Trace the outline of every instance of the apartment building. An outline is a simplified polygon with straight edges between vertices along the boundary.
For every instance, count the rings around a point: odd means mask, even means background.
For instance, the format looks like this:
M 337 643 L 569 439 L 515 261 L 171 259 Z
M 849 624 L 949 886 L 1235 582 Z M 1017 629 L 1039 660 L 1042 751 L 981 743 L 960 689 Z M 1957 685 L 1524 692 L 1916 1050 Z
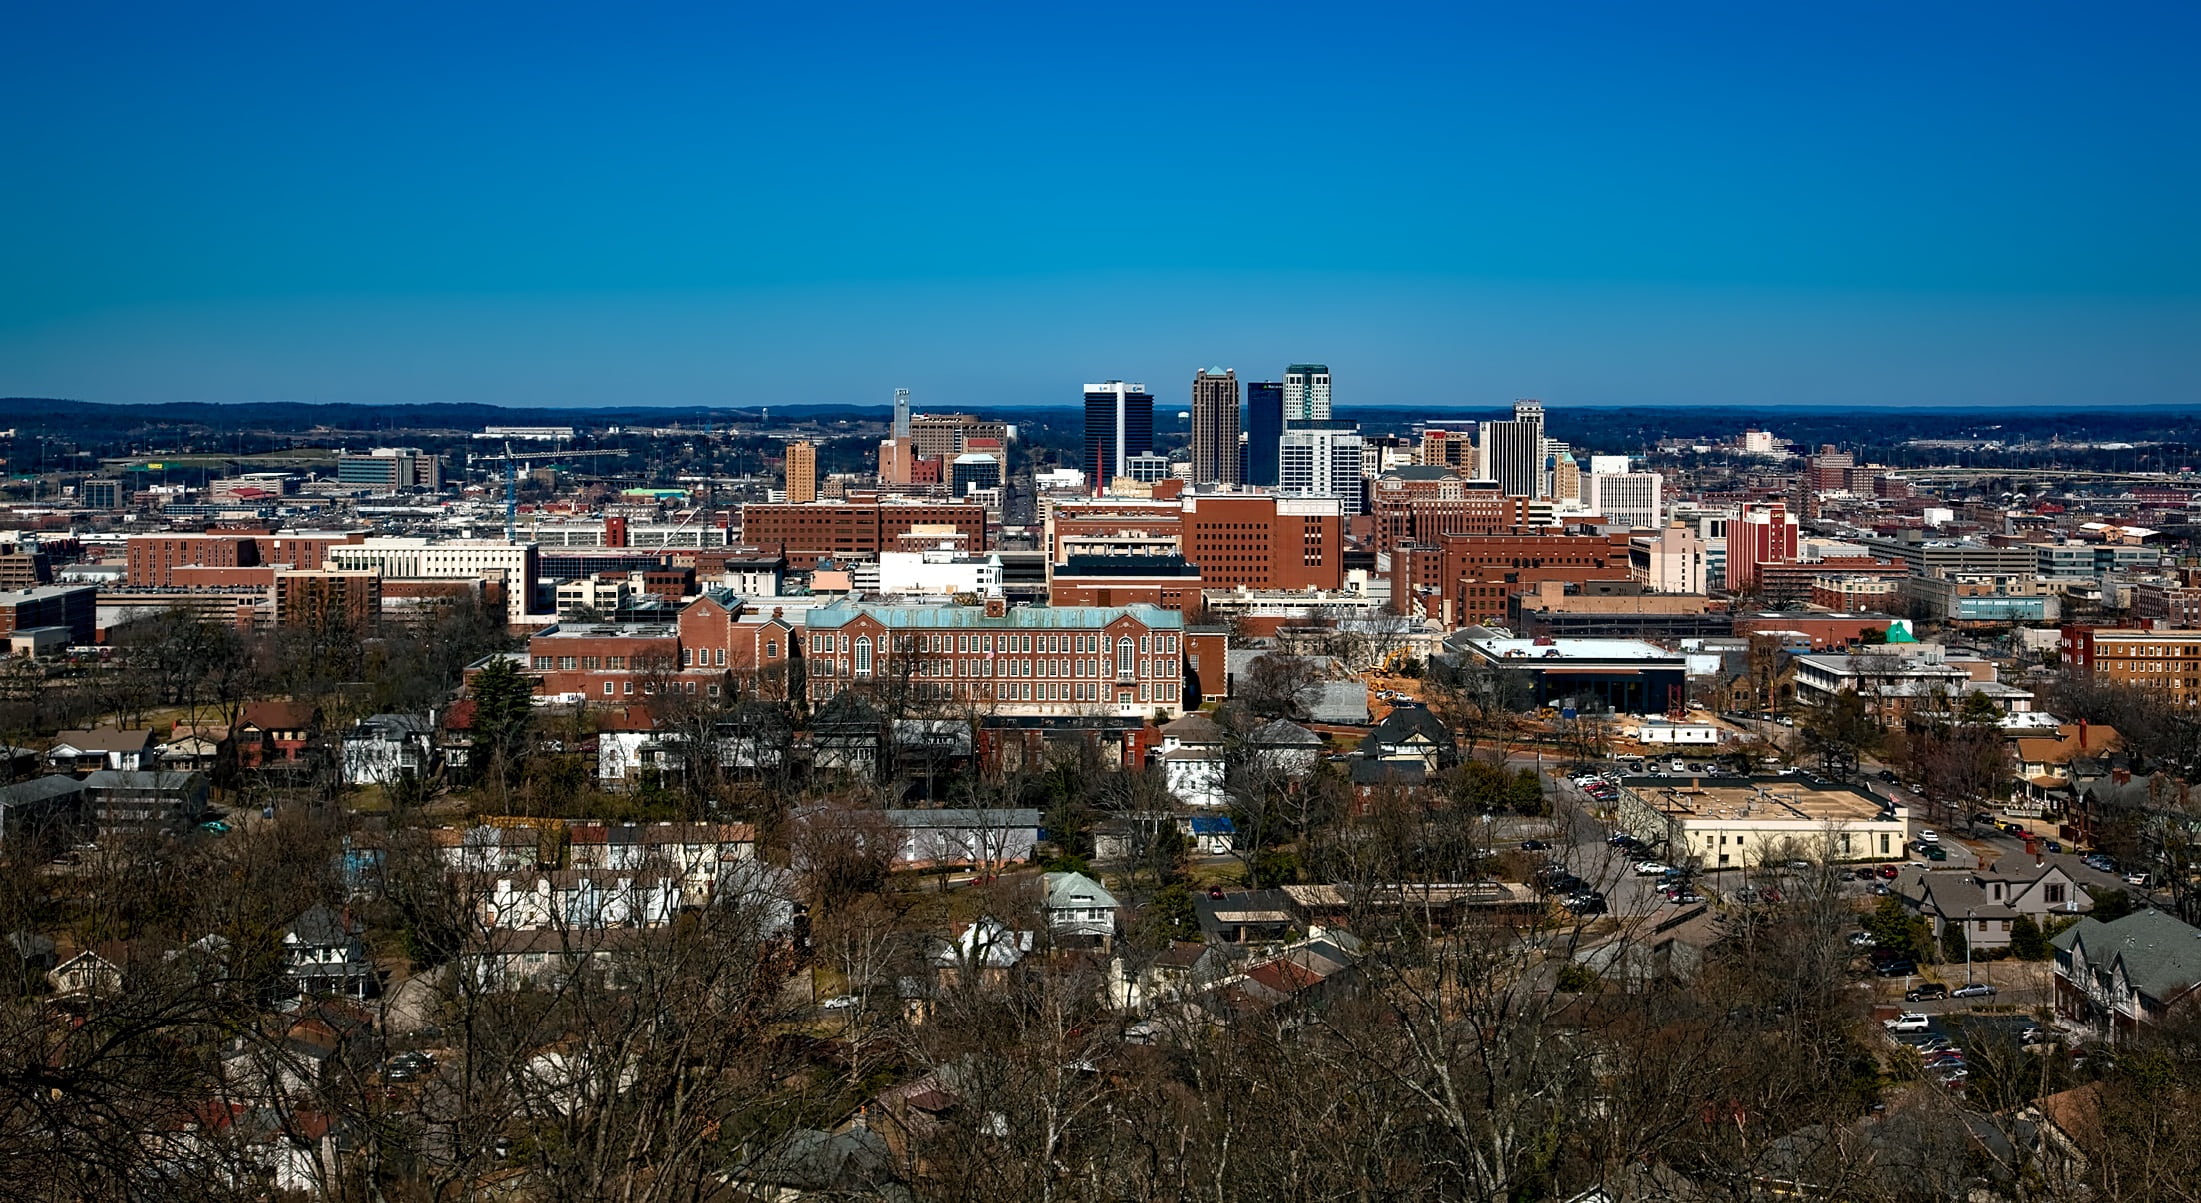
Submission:
M 823 559 L 875 558 L 881 551 L 903 549 L 904 538 L 916 533 L 931 538 L 943 533 L 976 550 L 986 546 L 987 512 L 983 505 L 960 502 L 903 501 L 855 498 L 802 504 L 750 504 L 742 510 L 742 543 L 751 546 L 774 549 L 784 554 L 790 568 L 808 573 Z
M 2059 657 L 2066 670 L 2090 676 L 2098 682 L 2157 690 L 2168 704 L 2189 708 L 2201 702 L 2201 630 L 2110 628 L 2067 624 L 2059 632 Z

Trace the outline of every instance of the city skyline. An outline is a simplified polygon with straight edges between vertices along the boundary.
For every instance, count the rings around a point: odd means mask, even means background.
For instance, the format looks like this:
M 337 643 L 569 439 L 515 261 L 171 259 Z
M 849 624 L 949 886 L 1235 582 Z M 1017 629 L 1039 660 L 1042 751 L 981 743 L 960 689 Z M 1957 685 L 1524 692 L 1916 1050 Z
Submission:
M 220 27 L 159 7 L 23 13 L 0 57 L 0 95 L 36 118 L 0 135 L 11 162 L 42 185 L 0 197 L 0 220 L 30 233 L 0 251 L 0 393 L 100 401 L 747 405 L 867 402 L 886 381 L 975 407 L 1044 403 L 1072 376 L 1173 380 L 1197 363 L 1286 364 L 1311 351 L 1349 371 L 1352 403 L 1456 407 L 1536 395 L 1551 405 L 2115 405 L 2186 401 L 2201 393 L 2195 163 L 2167 152 L 2201 132 L 2179 52 L 2201 32 L 2201 15 L 2178 5 L 2137 5 L 2088 23 L 1965 7 L 1776 13 L 1714 5 L 1650 13 L 1610 4 L 1568 13 L 1462 9 L 1335 18 L 1307 8 L 1122 12 L 1091 20 L 979 8 L 923 19 L 892 11 L 480 15 L 280 13 Z M 1118 65 L 1126 85 L 1099 99 L 1051 86 L 1049 67 L 1068 44 Z M 1224 206 L 1150 185 L 1217 166 L 1243 174 L 1258 203 Z M 1322 90 L 1257 71 L 1214 72 L 1216 45 L 1247 63 L 1294 60 L 1315 41 L 1327 47 Z M 1092 183 L 1096 167 L 1145 191 L 1138 205 Z

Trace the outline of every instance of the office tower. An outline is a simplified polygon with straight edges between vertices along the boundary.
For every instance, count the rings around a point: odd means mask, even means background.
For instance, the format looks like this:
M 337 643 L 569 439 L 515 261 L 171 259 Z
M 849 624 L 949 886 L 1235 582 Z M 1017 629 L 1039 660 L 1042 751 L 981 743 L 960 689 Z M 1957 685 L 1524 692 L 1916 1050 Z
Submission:
M 958 456 L 949 467 L 950 495 L 957 500 L 965 500 L 973 489 L 988 490 L 999 488 L 1003 480 L 1002 461 L 999 453 L 990 451 L 974 451 Z
M 896 439 L 905 439 L 910 437 L 911 433 L 910 391 L 906 388 L 896 388 L 894 397 L 893 418 L 890 437 Z
M 1757 590 L 1763 564 L 1793 563 L 1799 556 L 1798 517 L 1787 512 L 1784 501 L 1775 500 L 1766 502 L 1744 502 L 1736 519 L 1728 524 L 1724 584 L 1729 591 L 1739 593 Z
M 1506 495 L 1532 497 L 1541 496 L 1544 445 L 1542 405 L 1533 401 L 1519 401 L 1514 404 L 1514 418 L 1509 421 L 1488 422 L 1481 425 L 1479 444 L 1480 476 L 1498 481 Z
M 1246 432 L 1245 469 L 1241 479 L 1245 484 L 1273 487 L 1279 483 L 1278 454 L 1284 426 L 1284 385 L 1280 382 L 1249 382 L 1246 387 L 1245 428 Z
M 1289 423 L 1330 420 L 1331 415 L 1331 376 L 1327 366 L 1316 364 L 1294 364 L 1287 367 L 1284 382 L 1284 419 Z
M 365 454 L 339 451 L 337 467 L 338 483 L 363 485 L 391 490 L 420 487 L 433 491 L 441 489 L 440 458 L 413 448 L 376 448 Z
M 1153 397 L 1140 383 L 1109 381 L 1085 385 L 1085 452 L 1083 465 L 1094 488 L 1102 488 L 1114 477 L 1121 474 L 1130 457 L 1151 453 L 1153 434 Z
M 1584 496 L 1584 479 L 1579 463 L 1574 456 L 1562 450 L 1553 457 L 1550 472 L 1551 500 L 1569 505 L 1581 504 Z
M 1356 423 L 1326 421 L 1291 424 L 1280 440 L 1278 492 L 1288 496 L 1336 496 L 1345 515 L 1365 513 L 1367 489 L 1362 470 L 1365 446 Z
M 1657 472 L 1625 472 L 1616 474 L 1594 472 L 1590 475 L 1587 502 L 1590 509 L 1616 524 L 1624 523 L 1633 528 L 1659 528 L 1662 523 L 1662 478 Z
M 1198 371 L 1193 382 L 1191 406 L 1191 461 L 1192 483 L 1239 483 L 1240 403 L 1237 380 L 1233 370 L 1216 368 Z
M 785 456 L 785 478 L 787 501 L 791 504 L 803 504 L 817 500 L 817 488 L 815 446 L 805 440 L 788 443 Z
M 971 449 L 972 439 L 991 439 L 1008 442 L 1010 428 L 1003 422 L 986 420 L 969 414 L 929 414 L 912 416 L 909 434 L 919 458 L 947 461 Z

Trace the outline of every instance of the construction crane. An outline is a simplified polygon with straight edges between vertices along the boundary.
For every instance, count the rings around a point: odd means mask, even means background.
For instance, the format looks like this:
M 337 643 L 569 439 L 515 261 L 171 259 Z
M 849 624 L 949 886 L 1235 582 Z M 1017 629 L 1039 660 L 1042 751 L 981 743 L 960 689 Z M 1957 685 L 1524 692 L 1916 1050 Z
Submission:
M 501 455 L 475 457 L 476 461 L 502 462 L 504 466 L 505 496 L 505 538 L 507 543 L 517 542 L 516 482 L 518 471 L 531 469 L 533 459 L 581 459 L 609 456 L 623 456 L 630 453 L 624 449 L 614 449 L 579 451 L 531 452 L 525 456 L 516 456 L 508 440 Z

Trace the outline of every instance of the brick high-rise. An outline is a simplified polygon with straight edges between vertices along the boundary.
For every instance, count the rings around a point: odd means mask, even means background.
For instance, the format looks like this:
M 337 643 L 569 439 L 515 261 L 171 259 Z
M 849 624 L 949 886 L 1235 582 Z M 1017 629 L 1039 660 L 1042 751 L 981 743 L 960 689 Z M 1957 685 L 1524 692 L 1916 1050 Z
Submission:
M 1193 483 L 1238 483 L 1240 479 L 1240 402 L 1238 384 L 1234 370 L 1217 368 L 1198 371 L 1193 382 L 1191 404 L 1191 469 Z

